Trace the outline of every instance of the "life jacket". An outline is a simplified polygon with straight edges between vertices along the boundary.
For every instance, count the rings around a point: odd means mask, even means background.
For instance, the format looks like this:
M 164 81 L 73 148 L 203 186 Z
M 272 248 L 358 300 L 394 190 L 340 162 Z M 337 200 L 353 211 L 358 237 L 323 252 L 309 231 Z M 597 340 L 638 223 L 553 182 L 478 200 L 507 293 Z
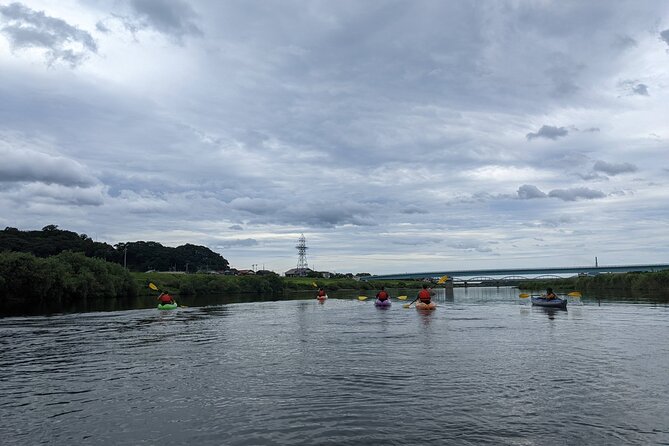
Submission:
M 325 290 L 319 290 L 317 295 L 318 297 L 322 297 L 326 296 L 326 294 Z
M 426 302 L 430 302 L 431 300 L 431 296 L 430 292 L 426 289 L 421 289 L 418 294 L 419 299 L 422 301 Z
M 161 303 L 171 303 L 172 301 L 172 297 L 168 294 L 164 294 L 160 296 L 159 299 Z
M 387 292 L 383 290 L 379 292 L 378 292 L 376 296 L 376 298 L 380 300 L 381 301 L 387 300 L 389 296 Z

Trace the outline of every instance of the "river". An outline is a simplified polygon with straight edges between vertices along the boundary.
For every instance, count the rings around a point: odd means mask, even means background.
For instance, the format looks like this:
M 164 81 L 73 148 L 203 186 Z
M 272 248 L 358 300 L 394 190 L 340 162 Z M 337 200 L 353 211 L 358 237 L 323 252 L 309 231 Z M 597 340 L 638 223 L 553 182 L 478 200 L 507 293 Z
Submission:
M 453 293 L 437 295 L 438 309 L 429 313 L 403 308 L 400 300 L 387 309 L 376 308 L 371 300 L 359 301 L 356 294 L 335 293 L 323 304 L 298 296 L 281 301 L 241 302 L 195 306 L 164 312 L 149 308 L 0 318 L 0 437 L 2 445 L 414 445 L 471 444 L 532 445 L 669 444 L 669 308 L 666 303 L 588 300 L 570 303 L 567 311 L 526 306 L 515 288 L 455 289 Z

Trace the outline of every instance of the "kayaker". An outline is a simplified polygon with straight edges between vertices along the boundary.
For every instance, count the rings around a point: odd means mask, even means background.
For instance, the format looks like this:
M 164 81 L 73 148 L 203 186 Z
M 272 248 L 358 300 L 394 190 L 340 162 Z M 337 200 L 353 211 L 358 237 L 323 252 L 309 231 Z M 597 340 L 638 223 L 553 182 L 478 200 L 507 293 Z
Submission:
M 161 293 L 157 299 L 161 305 L 171 304 L 175 303 L 175 302 L 171 295 L 170 296 L 167 290 L 166 290 L 162 292 Z
M 387 300 L 389 297 L 389 295 L 385 290 L 383 286 L 379 289 L 381 290 L 376 294 L 376 299 L 382 302 L 383 301 Z
M 422 284 L 422 289 L 418 292 L 418 296 L 417 297 L 422 303 L 426 304 L 430 304 L 431 300 L 431 297 L 433 293 L 429 290 L 427 284 Z
M 549 287 L 546 289 L 546 293 L 543 297 L 548 300 L 557 299 L 557 296 L 553 291 L 551 287 Z
M 327 297 L 326 290 L 325 292 L 324 288 L 319 288 L 317 295 L 317 298 L 323 298 Z

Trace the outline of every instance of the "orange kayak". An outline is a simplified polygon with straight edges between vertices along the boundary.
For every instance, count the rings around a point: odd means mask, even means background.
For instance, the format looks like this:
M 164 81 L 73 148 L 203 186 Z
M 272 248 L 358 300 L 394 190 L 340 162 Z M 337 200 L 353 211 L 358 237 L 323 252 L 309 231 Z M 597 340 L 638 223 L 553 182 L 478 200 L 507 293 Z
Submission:
M 432 310 L 436 309 L 437 305 L 435 302 L 431 302 L 428 304 L 426 304 L 422 302 L 418 302 L 415 304 L 415 308 L 419 310 Z

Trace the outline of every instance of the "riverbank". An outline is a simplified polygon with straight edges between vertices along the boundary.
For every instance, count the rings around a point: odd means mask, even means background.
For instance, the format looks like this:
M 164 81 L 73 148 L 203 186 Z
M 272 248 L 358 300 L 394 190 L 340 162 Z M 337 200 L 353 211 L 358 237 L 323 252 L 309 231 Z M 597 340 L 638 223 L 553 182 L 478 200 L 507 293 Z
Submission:
M 562 279 L 558 279 L 542 281 L 528 281 L 519 283 L 519 288 L 525 290 L 544 290 L 548 287 L 552 287 L 555 291 L 566 292 L 570 292 L 576 290 L 583 292 L 617 291 L 615 292 L 660 293 L 669 294 L 669 271 L 660 271 L 662 272 L 620 273 L 601 274 L 594 276 L 582 276 Z
M 389 288 L 406 289 L 421 289 L 423 281 L 390 280 L 378 281 L 360 281 L 348 278 L 338 278 L 334 279 L 299 277 L 282 277 L 275 274 L 265 275 L 231 276 L 211 274 L 188 274 L 154 273 L 131 273 L 141 294 L 156 294 L 148 287 L 149 283 L 154 283 L 160 290 L 168 290 L 171 294 L 188 296 L 233 293 L 252 293 L 280 297 L 288 291 L 315 291 L 322 286 L 326 291 L 349 290 L 357 290 L 364 292 L 378 290 L 382 286 Z

